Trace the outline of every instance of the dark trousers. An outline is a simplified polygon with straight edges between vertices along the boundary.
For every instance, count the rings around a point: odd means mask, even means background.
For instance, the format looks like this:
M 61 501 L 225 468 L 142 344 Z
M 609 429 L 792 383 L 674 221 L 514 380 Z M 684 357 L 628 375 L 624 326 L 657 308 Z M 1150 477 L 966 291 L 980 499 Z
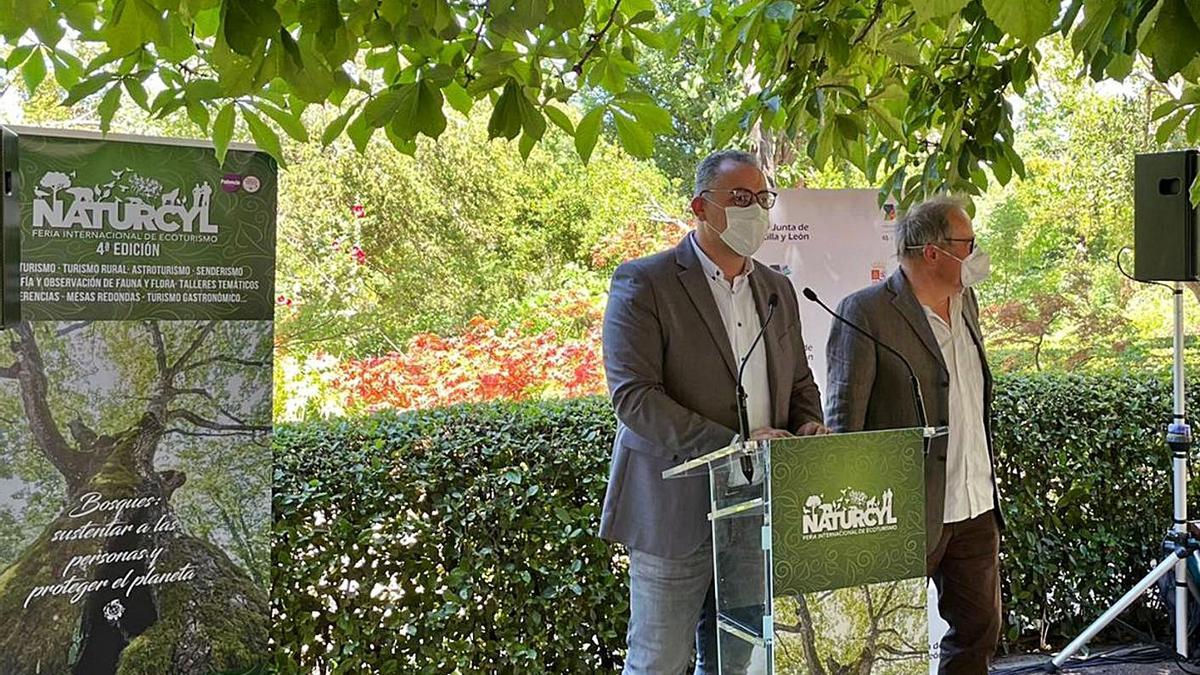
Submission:
M 937 587 L 939 615 L 949 623 L 949 630 L 941 641 L 939 673 L 943 675 L 985 675 L 998 643 L 1001 625 L 1001 606 L 999 576 L 999 530 L 994 511 L 989 511 L 975 518 L 944 525 L 937 547 L 927 558 L 927 571 Z

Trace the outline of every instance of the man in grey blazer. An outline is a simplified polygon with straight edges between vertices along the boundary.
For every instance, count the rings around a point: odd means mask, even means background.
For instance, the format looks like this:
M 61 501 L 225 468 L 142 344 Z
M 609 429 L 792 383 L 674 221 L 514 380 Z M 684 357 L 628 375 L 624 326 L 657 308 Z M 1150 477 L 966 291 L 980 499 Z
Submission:
M 1001 618 L 998 557 L 1001 517 L 994 475 L 991 426 L 992 381 L 980 332 L 978 303 L 971 286 L 986 278 L 990 260 L 976 244 L 970 218 L 959 202 L 941 196 L 913 208 L 896 221 L 895 239 L 900 266 L 885 282 L 855 292 L 841 301 L 837 312 L 907 358 L 919 379 L 930 426 L 949 426 L 949 434 L 931 441 L 925 464 L 926 493 L 927 569 L 939 590 L 939 613 L 951 626 L 941 645 L 940 673 L 985 673 L 999 637 Z M 901 361 L 835 320 L 827 344 L 828 374 L 826 411 L 830 427 L 837 432 L 918 426 L 908 372 Z
M 759 439 L 825 432 L 817 388 L 807 363 L 796 296 L 786 277 L 751 259 L 766 235 L 774 198 L 753 154 L 723 150 L 708 157 L 698 165 L 692 209 L 700 225 L 674 248 L 620 265 L 613 275 L 603 328 L 604 363 L 618 428 L 599 532 L 604 538 L 625 544 L 630 553 L 631 608 L 625 673 L 679 675 L 687 666 L 695 644 L 698 674 L 716 673 L 716 634 L 707 476 L 663 480 L 661 472 L 686 460 L 727 446 L 735 438 L 738 420 L 735 396 L 735 374 L 767 315 L 770 296 L 780 298 L 764 338 L 748 359 L 744 378 L 751 438 Z

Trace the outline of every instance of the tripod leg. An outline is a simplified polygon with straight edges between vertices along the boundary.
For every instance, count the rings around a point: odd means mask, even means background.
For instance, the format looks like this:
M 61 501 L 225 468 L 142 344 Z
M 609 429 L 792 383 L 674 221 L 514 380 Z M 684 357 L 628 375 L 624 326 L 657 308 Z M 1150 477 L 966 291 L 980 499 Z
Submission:
M 1099 618 L 1052 660 L 1053 665 L 1057 668 L 1061 667 L 1067 660 L 1081 649 L 1098 633 L 1110 623 L 1162 577 L 1171 572 L 1178 562 L 1186 558 L 1187 550 L 1181 547 L 1176 550 L 1175 554 L 1166 558 L 1160 563 Z
M 1175 575 L 1175 613 L 1176 653 L 1184 658 L 1188 658 L 1188 618 L 1187 605 L 1188 601 L 1187 572 L 1186 558 L 1176 565 L 1174 569 Z

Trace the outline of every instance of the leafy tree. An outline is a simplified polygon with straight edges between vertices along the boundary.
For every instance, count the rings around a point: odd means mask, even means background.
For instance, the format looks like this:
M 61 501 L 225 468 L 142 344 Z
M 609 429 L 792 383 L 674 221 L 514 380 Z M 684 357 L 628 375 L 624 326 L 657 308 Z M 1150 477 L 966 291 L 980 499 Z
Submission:
M 776 667 L 779 672 L 812 673 L 816 675 L 854 675 L 870 673 L 893 674 L 918 672 L 928 657 L 926 592 L 924 580 L 920 579 L 854 587 L 777 599 L 777 614 L 774 626 L 777 636 Z
M 1184 127 L 1191 138 L 1199 137 L 1200 9 L 1184 0 L 1074 0 L 1064 6 L 1055 0 L 914 0 L 895 2 L 758 0 L 661 6 L 669 24 L 652 29 L 661 9 L 651 0 L 492 0 L 482 3 L 305 0 L 1 0 L 0 34 L 11 48 L 3 68 L 18 71 L 31 89 L 50 74 L 71 92 L 68 103 L 94 95 L 103 128 L 126 97 L 158 116 L 181 110 L 216 141 L 220 155 L 239 124 L 263 147 L 282 157 L 277 129 L 302 142 L 310 137 L 301 116 L 307 105 L 330 102 L 343 108 L 321 133 L 326 143 L 345 132 L 362 152 L 378 128 L 399 148 L 411 153 L 418 135 L 439 138 L 447 127 L 446 104 L 464 113 L 477 101 L 490 100 L 488 136 L 515 139 L 526 156 L 552 123 L 574 136 L 577 153 L 589 159 L 602 124 L 611 124 L 625 149 L 639 158 L 652 156 L 654 136 L 676 133 L 671 116 L 635 85 L 653 49 L 675 60 L 686 43 L 710 82 L 744 81 L 750 94 L 715 125 L 714 146 L 759 128 L 763 138 L 796 142 L 820 169 L 832 158 L 851 163 L 887 191 L 903 192 L 906 200 L 940 187 L 979 195 L 988 185 L 987 170 L 1002 184 L 1025 170 L 1014 144 L 1009 90 L 1023 94 L 1037 71 L 1043 38 L 1057 31 L 1067 37 L 1094 79 L 1130 77 L 1137 55 L 1149 58 L 1154 78 L 1183 80 L 1175 102 L 1159 111 L 1167 128 Z M 588 86 L 603 89 L 609 96 L 575 122 L 562 107 Z M 85 64 L 70 48 L 72 38 L 94 46 L 99 53 Z
M 403 350 L 415 334 L 430 332 L 449 337 L 464 331 L 472 317 L 483 316 L 497 323 L 498 332 L 516 330 L 523 339 L 552 333 L 560 340 L 583 339 L 593 326 L 555 309 L 580 293 L 594 303 L 602 296 L 613 268 L 622 261 L 674 243 L 681 234 L 681 205 L 667 181 L 648 163 L 635 160 L 602 138 L 593 152 L 605 160 L 585 167 L 578 159 L 571 138 L 556 129 L 524 159 L 516 142 L 488 138 L 489 105 L 479 104 L 465 117 L 452 112 L 450 127 L 436 143 L 422 138 L 413 157 L 402 156 L 381 139 L 375 139 L 362 155 L 340 140 L 326 148 L 314 140 L 304 144 L 289 140 L 282 146 L 290 165 L 281 175 L 278 257 L 276 405 L 281 418 L 343 413 L 345 403 L 332 387 L 340 358 L 363 359 Z M 67 108 L 54 105 L 56 82 L 44 81 L 24 102 L 22 124 L 82 127 L 95 121 L 97 113 L 86 99 Z M 126 133 L 186 137 L 189 123 L 181 111 L 159 119 L 147 119 L 143 111 L 128 107 L 117 110 L 111 128 Z M 310 124 L 321 125 L 336 114 L 312 107 L 305 115 Z
M 604 142 L 595 151 L 604 161 L 585 167 L 574 156 L 568 136 L 550 131 L 546 142 L 523 160 L 510 142 L 487 139 L 488 116 L 482 107 L 467 118 L 452 117 L 453 127 L 437 142 L 421 141 L 413 158 L 376 141 L 361 155 L 339 144 L 329 151 L 316 144 L 296 145 L 281 190 L 279 346 L 304 353 L 316 347 L 339 357 L 365 357 L 398 350 L 419 332 L 450 334 L 478 314 L 498 321 L 503 328 L 555 329 L 564 336 L 581 336 L 583 329 L 567 320 L 546 323 L 557 292 L 577 290 L 596 296 L 606 288 L 608 275 L 630 252 L 676 239 L 681 233 L 676 223 L 678 208 L 667 182 L 647 163 L 636 161 Z
M 1147 312 L 1168 315 L 1164 293 L 1128 282 L 1115 266 L 1119 249 L 1132 245 L 1134 157 L 1137 153 L 1180 147 L 1187 142 L 1182 129 L 1155 137 L 1151 114 L 1170 93 L 1150 76 L 1150 63 L 1135 64 L 1132 77 L 1122 88 L 1102 88 L 1076 77 L 1080 63 L 1063 40 L 1046 42 L 1039 86 L 1027 93 L 1015 141 L 1028 167 L 1028 177 L 981 199 L 977 230 L 993 261 L 992 279 L 981 288 L 986 329 L 996 362 L 1005 368 L 1072 369 L 1088 363 L 1089 367 L 1144 366 L 1150 338 L 1163 334 L 1157 325 L 1140 319 Z M 1131 266 L 1133 256 L 1126 256 L 1124 263 Z
M 655 41 L 654 34 L 641 26 L 656 16 L 653 0 L 557 0 L 501 0 L 479 4 L 453 4 L 440 0 L 337 3 L 332 0 L 185 0 L 152 3 L 148 0 L 115 0 L 96 3 L 67 0 L 38 0 L 24 8 L 25 0 L 5 0 L 0 6 L 0 35 L 15 48 L 3 64 L 9 70 L 20 69 L 31 90 L 50 72 L 71 93 L 68 103 L 97 94 L 102 125 L 105 129 L 124 96 L 157 115 L 182 110 L 216 140 L 220 156 L 239 121 L 262 147 L 281 155 L 276 128 L 303 142 L 309 135 L 299 116 L 310 103 L 346 104 L 346 110 L 327 128 L 327 140 L 346 132 L 362 150 L 373 132 L 382 128 L 396 146 L 411 151 L 418 134 L 438 138 L 446 128 L 445 103 L 464 113 L 477 101 L 490 97 L 495 106 L 488 132 L 511 140 L 520 136 L 525 155 L 546 132 L 547 121 L 574 133 L 575 126 L 561 107 L 583 83 L 600 83 L 619 96 L 646 41 Z M 660 122 L 662 114 L 652 102 L 632 95 L 615 105 L 631 130 L 630 151 L 647 158 L 652 138 L 639 124 Z M 101 45 L 101 54 L 85 65 L 64 45 L 72 37 Z M 599 116 L 587 121 L 577 135 L 580 155 L 589 156 L 597 138 Z M 160 82 L 164 89 L 150 96 Z

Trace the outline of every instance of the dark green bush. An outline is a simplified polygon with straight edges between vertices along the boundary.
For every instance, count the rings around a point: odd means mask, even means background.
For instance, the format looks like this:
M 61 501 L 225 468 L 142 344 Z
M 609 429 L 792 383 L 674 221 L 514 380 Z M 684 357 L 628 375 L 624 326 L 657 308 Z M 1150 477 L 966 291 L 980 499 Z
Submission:
M 388 415 L 316 425 L 281 427 L 276 434 L 274 571 L 273 594 L 279 672 L 382 673 L 602 672 L 619 665 L 628 608 L 625 565 L 611 546 L 595 537 L 615 421 L 604 400 L 560 404 L 469 406 L 412 414 Z
M 1169 382 L 1142 377 L 1060 374 L 1003 377 L 997 384 L 994 414 L 995 441 L 1007 529 L 1002 540 L 1003 593 L 1008 642 L 1036 647 L 1043 639 L 1060 646 L 1064 637 L 1073 637 L 1141 578 L 1161 555 L 1161 543 L 1172 521 L 1170 454 L 1163 435 L 1173 412 Z M 1161 616 L 1157 602 L 1143 603 L 1122 617 L 1127 623 L 1162 637 L 1170 626 Z M 1198 398 L 1190 397 L 1186 409 L 1195 412 Z
M 605 401 L 593 399 L 559 403 L 473 406 L 279 428 L 276 435 L 274 597 L 278 668 L 283 673 L 537 672 L 572 673 L 611 671 L 620 664 L 628 609 L 625 561 L 619 550 L 595 538 L 614 429 L 613 414 Z M 1029 375 L 1003 377 L 997 384 L 995 427 L 1006 522 L 1002 559 L 1008 646 L 1034 647 L 1043 639 L 1060 646 L 1149 569 L 1171 518 L 1169 457 L 1161 436 L 1171 412 L 1169 386 L 1162 382 L 1119 376 Z M 1129 622 L 1162 633 L 1167 625 L 1150 603 L 1125 616 Z

